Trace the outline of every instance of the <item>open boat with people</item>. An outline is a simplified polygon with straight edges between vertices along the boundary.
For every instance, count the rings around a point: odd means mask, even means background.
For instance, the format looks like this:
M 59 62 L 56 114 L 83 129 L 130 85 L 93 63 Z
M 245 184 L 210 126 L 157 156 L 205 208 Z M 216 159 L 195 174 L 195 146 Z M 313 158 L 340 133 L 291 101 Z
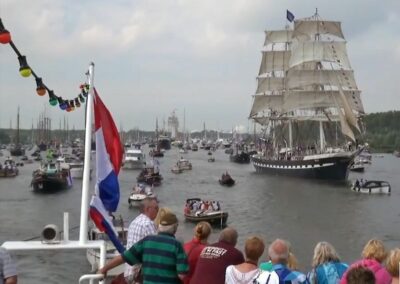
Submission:
M 133 190 L 128 199 L 128 202 L 129 206 L 135 206 L 133 207 L 139 206 L 141 201 L 143 201 L 146 197 L 150 197 L 155 198 L 156 196 L 152 189 L 152 187 L 143 183 L 138 183 L 133 189 Z
M 0 165 L 0 177 L 14 177 L 18 175 L 19 171 L 17 165 L 13 159 L 9 157 L 3 162 L 5 163 L 1 164 Z
M 391 188 L 390 184 L 386 181 L 368 180 L 370 181 L 364 180 L 366 181 L 359 181 L 358 179 L 352 184 L 351 189 L 356 192 L 370 194 L 390 194 L 391 192 Z
M 191 222 L 195 222 L 206 221 L 213 225 L 218 225 L 223 226 L 226 224 L 228 217 L 228 212 L 222 210 L 220 201 L 215 201 L 203 200 L 199 198 L 191 198 L 186 200 L 184 211 L 184 215 L 186 220 Z

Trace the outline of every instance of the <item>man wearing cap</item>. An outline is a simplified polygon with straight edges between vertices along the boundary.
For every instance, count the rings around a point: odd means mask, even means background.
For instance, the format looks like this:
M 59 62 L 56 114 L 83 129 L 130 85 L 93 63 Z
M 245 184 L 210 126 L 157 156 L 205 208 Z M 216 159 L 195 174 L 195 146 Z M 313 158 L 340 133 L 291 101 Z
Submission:
M 125 262 L 131 265 L 142 263 L 143 279 L 143 283 L 180 283 L 187 273 L 189 269 L 186 255 L 180 242 L 176 241 L 174 234 L 176 233 L 178 225 L 178 220 L 175 214 L 168 212 L 161 217 L 157 235 L 151 235 L 147 236 L 132 246 L 121 255 L 115 257 L 102 268 L 98 271 L 106 277 L 107 271 Z

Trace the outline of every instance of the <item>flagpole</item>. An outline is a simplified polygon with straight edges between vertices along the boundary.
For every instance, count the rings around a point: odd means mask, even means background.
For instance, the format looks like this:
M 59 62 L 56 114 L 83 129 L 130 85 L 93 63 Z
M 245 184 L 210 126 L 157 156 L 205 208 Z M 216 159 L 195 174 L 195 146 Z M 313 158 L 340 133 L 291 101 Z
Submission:
M 88 223 L 89 193 L 90 183 L 90 175 L 91 153 L 92 119 L 93 91 L 94 69 L 94 64 L 92 61 L 89 66 L 88 75 L 88 81 L 89 87 L 86 106 L 86 114 L 85 137 L 85 145 L 84 166 L 82 188 L 81 212 L 80 221 L 80 230 L 79 241 L 81 245 L 87 242 Z

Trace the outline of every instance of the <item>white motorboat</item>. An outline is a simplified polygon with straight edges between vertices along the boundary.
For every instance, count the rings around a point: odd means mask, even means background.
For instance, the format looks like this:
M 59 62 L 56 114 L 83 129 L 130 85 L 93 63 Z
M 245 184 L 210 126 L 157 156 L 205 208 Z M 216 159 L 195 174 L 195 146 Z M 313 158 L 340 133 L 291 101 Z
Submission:
M 187 159 L 181 158 L 182 159 L 178 160 L 177 165 L 180 169 L 185 170 L 192 170 L 192 165 Z
M 126 169 L 143 169 L 146 164 L 145 157 L 141 149 L 129 149 L 126 151 L 125 158 L 123 168 Z
M 104 240 L 106 243 L 106 262 L 107 262 L 116 256 L 121 254 L 117 250 L 113 244 L 109 239 L 106 233 L 100 232 L 97 228 L 93 226 L 89 231 L 89 240 L 91 241 L 100 240 Z M 96 272 L 99 268 L 100 254 L 99 250 L 95 249 L 87 249 L 86 255 L 88 261 L 91 265 L 92 272 Z M 124 225 L 120 226 L 114 225 L 118 233 L 118 237 L 121 241 L 125 247 L 127 240 L 128 228 Z M 125 266 L 122 264 L 109 271 L 107 274 L 109 276 L 116 276 L 124 272 Z M 120 224 L 123 224 L 122 220 Z
M 134 190 L 130 195 L 128 199 L 129 206 L 133 206 L 135 207 L 139 206 L 141 201 L 145 199 L 146 197 L 155 198 L 156 196 L 152 190 L 152 187 L 146 185 L 142 183 L 139 183 L 134 189 Z
M 359 182 L 357 179 L 356 182 L 352 185 L 351 189 L 356 192 L 364 193 L 369 194 L 390 194 L 391 192 L 391 187 L 389 183 L 385 181 L 371 181 Z

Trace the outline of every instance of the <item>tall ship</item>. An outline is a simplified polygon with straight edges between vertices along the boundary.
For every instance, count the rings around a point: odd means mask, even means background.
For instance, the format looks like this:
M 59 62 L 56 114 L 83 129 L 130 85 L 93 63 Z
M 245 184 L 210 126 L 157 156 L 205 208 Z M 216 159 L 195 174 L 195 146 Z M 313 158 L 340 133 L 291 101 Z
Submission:
M 259 141 L 260 152 L 251 158 L 257 172 L 317 179 L 346 180 L 354 158 L 360 151 L 357 138 L 363 131 L 361 118 L 364 114 L 364 109 L 351 65 L 347 54 L 346 41 L 342 31 L 340 22 L 323 20 L 316 12 L 312 17 L 295 20 L 293 27 L 288 25 L 282 30 L 266 31 L 261 63 L 257 79 L 257 88 L 249 117 L 261 126 L 265 136 Z

